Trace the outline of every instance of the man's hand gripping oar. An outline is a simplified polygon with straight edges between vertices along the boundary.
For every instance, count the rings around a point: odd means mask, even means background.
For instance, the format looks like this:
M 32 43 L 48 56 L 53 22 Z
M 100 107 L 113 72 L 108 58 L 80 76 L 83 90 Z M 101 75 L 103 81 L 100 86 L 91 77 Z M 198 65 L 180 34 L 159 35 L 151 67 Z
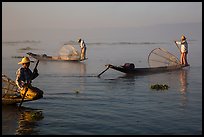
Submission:
M 176 41 L 175 42 L 174 40 L 175 44 L 179 50 L 181 54 L 181 50 L 178 45 Z

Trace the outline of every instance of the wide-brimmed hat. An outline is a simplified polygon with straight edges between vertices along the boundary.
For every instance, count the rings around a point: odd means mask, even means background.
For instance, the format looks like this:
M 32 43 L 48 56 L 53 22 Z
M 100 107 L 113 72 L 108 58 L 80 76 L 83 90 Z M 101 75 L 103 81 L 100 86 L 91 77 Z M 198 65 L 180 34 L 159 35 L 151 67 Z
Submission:
M 26 57 L 22 58 L 22 60 L 17 64 L 29 63 L 30 62 L 34 62 L 29 60 L 31 59 L 27 58 L 29 57 Z
M 186 38 L 183 34 L 181 37 L 181 40 L 186 40 Z

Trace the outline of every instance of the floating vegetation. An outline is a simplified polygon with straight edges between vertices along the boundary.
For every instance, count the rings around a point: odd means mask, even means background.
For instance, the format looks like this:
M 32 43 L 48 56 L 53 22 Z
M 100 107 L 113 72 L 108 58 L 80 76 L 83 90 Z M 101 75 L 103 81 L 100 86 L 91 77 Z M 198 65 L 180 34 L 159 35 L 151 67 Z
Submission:
M 32 122 L 30 121 L 38 121 L 44 118 L 44 117 L 41 111 L 25 111 L 22 115 L 24 120 Z
M 23 58 L 25 56 L 12 56 L 12 58 Z
M 79 90 L 76 89 L 74 90 L 76 94 L 79 94 Z
M 30 40 L 25 40 L 23 41 L 5 41 L 1 43 L 6 44 L 17 44 L 20 43 L 18 44 L 27 43 L 40 43 L 40 41 Z
M 36 111 L 38 112 L 32 112 L 31 114 L 31 118 L 35 120 L 39 120 L 37 119 L 41 118 L 39 119 L 43 118 L 42 112 L 40 111 Z
M 165 84 L 153 84 L 155 85 L 151 85 L 150 89 L 151 87 L 151 89 L 162 90 L 168 90 L 169 86 Z
M 32 48 L 28 47 L 24 48 L 20 48 L 19 50 L 32 50 Z

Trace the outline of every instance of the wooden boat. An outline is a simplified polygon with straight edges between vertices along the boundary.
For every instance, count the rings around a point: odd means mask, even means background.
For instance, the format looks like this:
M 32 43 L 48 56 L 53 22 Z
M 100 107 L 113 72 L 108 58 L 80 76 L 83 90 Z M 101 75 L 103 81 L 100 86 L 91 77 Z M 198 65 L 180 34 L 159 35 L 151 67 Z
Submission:
M 4 94 L 2 97 L 2 104 L 5 105 L 11 105 L 19 103 L 22 101 L 22 95 L 21 97 L 20 93 L 11 94 L 7 93 L 8 94 Z M 24 102 L 32 101 L 37 100 L 41 98 L 43 98 L 43 94 L 42 91 L 39 93 L 38 94 L 35 98 L 31 98 L 25 97 L 23 101 Z M 25 95 L 27 96 L 30 92 Z
M 87 59 L 89 58 L 81 59 L 77 56 L 49 56 L 45 54 L 37 54 L 29 52 L 27 54 L 32 57 L 38 60 L 45 61 L 69 61 L 78 62 L 83 61 Z
M 10 94 L 6 93 L 8 94 L 4 94 L 2 97 L 2 104 L 5 105 L 10 105 L 20 103 L 22 100 L 22 95 L 21 97 L 20 93 Z M 41 98 L 43 98 L 43 91 L 42 91 L 39 93 L 38 94 L 35 98 L 31 98 L 25 97 L 23 101 L 24 102 L 32 101 L 37 100 Z M 30 93 L 30 92 L 25 95 L 28 96 L 26 95 Z M 40 90 L 39 88 L 38 90 Z
M 128 74 L 141 75 L 150 74 L 157 73 L 166 72 L 178 70 L 183 68 L 187 66 L 182 65 L 166 66 L 157 67 L 141 68 L 128 68 L 124 66 L 117 66 L 109 64 L 107 65 L 105 65 L 109 68 L 122 72 Z
M 25 91 L 20 93 L 17 89 L 18 89 L 17 85 L 16 85 L 15 81 L 14 81 L 7 76 L 3 74 L 2 75 L 2 105 L 10 105 L 20 103 L 22 100 L 22 95 L 19 95 L 22 93 L 23 95 Z M 29 87 L 25 97 L 23 101 L 24 102 L 32 101 L 37 100 L 41 98 L 43 98 L 43 91 L 36 87 L 32 87 L 34 86 L 30 87 Z
M 122 66 L 117 66 L 109 64 L 105 66 L 107 66 L 107 67 L 115 70 L 128 74 L 141 75 L 157 73 L 172 71 L 181 69 L 188 66 L 182 65 L 181 66 L 179 59 L 174 55 L 166 50 L 162 48 L 154 48 L 150 53 L 148 57 L 148 61 L 149 67 L 145 68 L 135 68 L 135 65 L 132 63 L 126 63 Z
M 22 97 L 20 96 L 4 96 L 6 97 L 2 97 L 2 104 L 5 105 L 13 105 L 21 102 L 22 101 Z M 23 101 L 24 102 L 33 101 L 35 100 L 27 99 L 25 98 Z

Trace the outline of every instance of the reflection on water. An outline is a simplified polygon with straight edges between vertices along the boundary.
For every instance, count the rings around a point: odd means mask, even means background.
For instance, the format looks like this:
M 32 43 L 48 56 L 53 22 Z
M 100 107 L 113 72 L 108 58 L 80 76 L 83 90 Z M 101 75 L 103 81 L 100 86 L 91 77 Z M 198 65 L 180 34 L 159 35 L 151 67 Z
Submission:
M 58 76 L 62 76 L 60 75 L 63 74 L 63 76 L 67 76 L 68 73 L 69 77 L 71 75 L 76 75 L 80 74 L 80 76 L 84 76 L 86 73 L 86 64 L 83 62 L 73 62 L 57 61 L 59 62 L 55 61 L 40 61 L 38 68 L 39 73 L 42 74 L 52 74 L 50 75 L 57 74 Z
M 85 76 L 86 74 L 86 65 L 84 63 L 80 63 L 80 76 Z M 80 84 L 79 89 L 80 87 L 79 91 L 84 91 L 85 89 L 85 85 L 84 84 L 86 83 L 86 79 L 82 77 L 80 77 Z
M 179 72 L 179 77 L 180 83 L 180 87 L 181 101 L 181 106 L 183 106 L 181 107 L 186 106 L 187 100 L 187 71 L 189 70 L 184 69 L 180 71 Z
M 84 63 L 80 63 L 80 72 L 81 76 L 84 76 L 86 73 L 86 65 Z
M 169 72 L 158 74 L 149 75 L 149 81 L 150 85 L 155 84 L 166 84 L 170 87 L 166 92 L 169 92 L 173 89 L 178 89 L 178 95 L 179 93 L 180 103 L 181 107 L 185 107 L 187 103 L 188 100 L 187 95 L 187 87 L 188 83 L 187 82 L 188 68 L 186 68 L 176 71 Z M 165 93 L 165 92 L 161 92 L 161 93 Z
M 181 70 L 179 75 L 180 81 L 180 88 L 181 94 L 186 94 L 187 86 L 187 70 L 183 69 L 185 70 Z
M 2 106 L 2 128 L 4 132 L 1 134 L 7 135 L 15 133 L 17 135 L 37 135 L 39 131 L 36 129 L 38 126 L 38 121 L 42 120 L 44 117 L 42 111 L 34 109 L 23 107 L 22 107 L 19 109 L 17 105 L 4 105 L 6 106 Z M 8 127 L 4 126 L 4 124 L 9 126 Z M 8 124 L 9 123 L 11 124 Z

